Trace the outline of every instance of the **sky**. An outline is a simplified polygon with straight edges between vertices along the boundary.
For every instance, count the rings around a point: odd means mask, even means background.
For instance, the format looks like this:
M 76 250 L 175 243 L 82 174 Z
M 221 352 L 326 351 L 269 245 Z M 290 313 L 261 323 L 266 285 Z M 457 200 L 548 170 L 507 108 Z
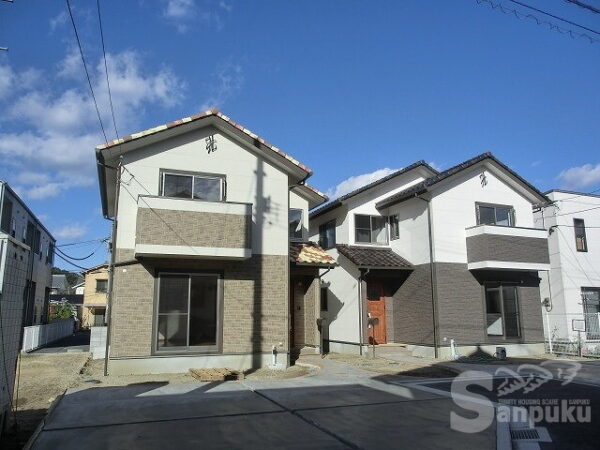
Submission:
M 122 136 L 215 107 L 315 170 L 308 183 L 335 197 L 421 159 L 442 170 L 488 150 L 543 191 L 558 188 L 589 192 L 600 188 L 600 94 L 600 43 L 568 36 L 527 18 L 521 20 L 490 5 L 490 0 L 316 1 L 305 2 L 210 0 L 104 0 L 100 1 L 108 67 L 118 134 Z M 0 178 L 10 183 L 58 240 L 58 245 L 100 239 L 110 235 L 110 223 L 102 217 L 93 148 L 104 141 L 64 0 L 16 0 L 12 3 L 0 2 L 0 47 L 9 47 L 9 52 L 0 52 Z M 115 138 L 107 92 L 96 0 L 70 0 L 104 126 L 109 139 Z M 600 16 L 562 0 L 523 0 L 528 4 L 600 32 Z M 106 261 L 105 246 L 97 241 L 62 248 L 70 256 L 83 257 L 96 250 L 96 254 L 80 263 L 87 267 Z M 600 39 L 599 35 L 535 13 L 538 18 Z M 527 14 L 533 12 L 509 0 L 492 1 Z M 58 260 L 59 267 L 78 270 Z M 599 8 L 600 0 L 585 0 Z

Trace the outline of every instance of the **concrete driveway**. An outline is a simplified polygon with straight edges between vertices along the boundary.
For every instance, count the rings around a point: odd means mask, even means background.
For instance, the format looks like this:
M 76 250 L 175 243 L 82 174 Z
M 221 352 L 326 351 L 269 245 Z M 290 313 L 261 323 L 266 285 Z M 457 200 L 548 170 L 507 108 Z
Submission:
M 449 397 L 411 387 L 410 383 L 374 379 L 374 374 L 338 366 L 317 376 L 287 380 L 204 383 L 169 385 L 158 383 L 147 383 L 122 387 L 102 387 L 68 391 L 47 418 L 42 430 L 33 442 L 32 449 L 161 449 L 169 448 L 236 449 L 289 449 L 360 448 L 369 449 L 394 448 L 445 449 L 496 449 L 496 426 L 476 434 L 463 434 L 450 429 L 450 411 L 457 408 Z

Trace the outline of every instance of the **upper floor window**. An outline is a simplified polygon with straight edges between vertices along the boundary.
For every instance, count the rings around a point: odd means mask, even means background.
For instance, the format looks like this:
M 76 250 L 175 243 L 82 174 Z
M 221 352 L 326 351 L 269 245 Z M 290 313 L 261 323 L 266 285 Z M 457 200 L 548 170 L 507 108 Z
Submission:
M 225 181 L 223 177 L 169 173 L 162 173 L 162 195 L 166 197 L 171 197 L 203 200 L 212 201 L 223 201 L 225 196 Z
M 46 260 L 46 264 L 53 264 L 54 258 L 54 244 L 51 242 L 50 242 L 47 249 Z
M 359 243 L 388 244 L 387 223 L 387 218 L 381 216 L 355 215 L 355 242 Z
M 296 209 L 294 208 L 289 210 L 289 237 L 293 239 L 303 239 L 303 213 L 302 209 Z
M 11 225 L 12 218 L 13 202 L 6 197 L 4 197 L 2 208 L 2 216 L 0 222 L 0 228 L 7 233 L 9 233 Z
M 397 214 L 389 216 L 390 236 L 390 240 L 394 240 L 399 239 L 399 215 Z
M 329 249 L 335 247 L 336 243 L 336 234 L 335 227 L 336 229 L 335 219 L 328 222 L 319 226 L 319 245 L 325 249 Z
M 515 216 L 513 206 L 497 205 L 477 204 L 477 221 L 478 225 L 488 225 L 511 226 L 515 226 Z
M 96 292 L 101 293 L 106 293 L 107 291 L 108 284 L 108 280 L 106 279 L 97 279 L 96 282 Z
M 575 234 L 576 250 L 579 252 L 587 252 L 587 241 L 586 237 L 585 224 L 583 219 L 574 219 L 574 230 Z

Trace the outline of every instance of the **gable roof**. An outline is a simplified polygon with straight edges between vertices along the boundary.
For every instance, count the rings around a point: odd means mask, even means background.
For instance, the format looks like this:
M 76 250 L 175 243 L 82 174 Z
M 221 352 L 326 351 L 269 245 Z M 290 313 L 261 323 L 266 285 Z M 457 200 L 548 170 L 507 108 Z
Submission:
M 114 168 L 107 165 L 106 160 L 148 144 L 199 128 L 204 125 L 214 125 L 247 142 L 249 146 L 263 153 L 282 168 L 297 177 L 299 183 L 305 184 L 305 180 L 313 174 L 312 170 L 288 154 L 214 108 L 191 116 L 185 117 L 165 124 L 156 126 L 97 146 L 95 150 L 97 162 L 102 208 L 104 217 L 109 217 L 109 208 L 107 196 L 107 188 L 112 187 L 112 183 L 107 181 L 107 177 L 115 177 Z M 305 186 L 327 201 L 327 196 L 307 185 Z M 107 169 L 110 173 L 107 176 Z
M 423 167 L 435 174 L 439 173 L 423 160 L 420 160 L 404 168 L 394 172 L 393 173 L 357 189 L 336 199 L 329 203 L 311 212 L 309 217 L 312 219 L 335 209 L 343 204 L 343 202 L 370 189 L 378 186 L 394 178 L 419 167 Z
M 490 152 L 486 152 L 439 173 L 407 189 L 397 193 L 376 203 L 376 208 L 381 209 L 406 200 L 410 198 L 424 193 L 430 190 L 430 188 L 443 181 L 483 161 L 488 160 L 493 162 L 529 191 L 543 203 L 549 202 L 549 200 L 544 194 L 531 184 L 495 157 Z

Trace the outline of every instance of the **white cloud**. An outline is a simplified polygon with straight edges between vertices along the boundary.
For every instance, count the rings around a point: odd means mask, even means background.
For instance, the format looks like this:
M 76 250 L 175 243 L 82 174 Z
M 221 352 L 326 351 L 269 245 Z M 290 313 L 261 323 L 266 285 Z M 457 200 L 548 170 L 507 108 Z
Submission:
M 595 165 L 591 164 L 587 164 L 577 167 L 573 167 L 562 171 L 557 178 L 561 183 L 563 188 L 568 189 L 581 189 L 600 184 L 600 163 Z
M 67 13 L 63 10 L 56 16 L 50 19 L 49 24 L 51 30 L 53 33 L 56 29 L 56 28 L 65 24 L 67 20 Z
M 215 80 L 213 84 L 209 89 L 211 93 L 209 97 L 200 105 L 200 110 L 206 110 L 214 107 L 219 108 L 238 92 L 240 91 L 244 83 L 244 78 L 243 69 L 240 64 L 229 61 L 219 65 L 215 74 Z
M 536 167 L 540 165 L 541 165 L 542 161 L 538 160 L 536 160 L 531 163 L 531 167 Z
M 10 93 L 12 87 L 15 80 L 15 74 L 11 67 L 7 65 L 0 65 L 0 100 L 6 96 Z
M 336 186 L 333 187 L 327 190 L 326 194 L 332 199 L 337 198 L 384 177 L 398 170 L 398 169 L 383 168 L 372 172 L 350 177 L 344 180 Z
M 87 227 L 78 223 L 73 223 L 61 227 L 57 229 L 53 230 L 52 235 L 59 240 L 68 240 L 77 239 L 83 237 L 88 231 Z
M 163 17 L 176 28 L 179 33 L 187 33 L 193 26 L 200 27 L 208 27 L 215 28 L 220 31 L 223 27 L 224 19 L 222 13 L 229 14 L 232 10 L 232 6 L 225 1 L 209 0 L 200 0 L 201 5 L 199 7 L 195 0 L 165 0 L 165 6 L 162 11 Z
M 58 195 L 65 190 L 74 187 L 92 185 L 96 179 L 93 147 L 103 141 L 94 106 L 82 73 L 82 67 L 78 67 L 79 75 L 75 79 L 76 59 L 70 49 L 55 73 L 47 73 L 44 78 L 29 76 L 30 86 L 24 86 L 22 94 L 12 100 L 8 98 L 1 107 L 5 112 L 3 130 L 10 130 L 6 125 L 11 120 L 20 126 L 14 131 L 0 132 L 0 155 L 5 167 L 10 169 L 24 196 L 36 199 L 46 198 Z M 182 100 L 186 85 L 167 67 L 151 70 L 144 66 L 140 56 L 134 50 L 115 54 L 107 54 L 107 62 L 111 79 L 111 87 L 119 132 L 126 132 L 138 127 L 145 108 L 152 106 L 172 107 Z M 104 76 L 104 65 L 102 59 L 92 67 L 95 93 L 109 139 L 113 139 L 108 94 Z M 61 88 L 46 89 L 46 78 L 60 87 L 58 80 L 65 77 L 71 77 L 78 82 L 69 81 L 69 88 Z M 5 73 L 15 73 L 9 65 Z M 32 74 L 37 71 L 28 70 L 23 73 Z
M 428 164 L 434 169 L 439 172 L 440 171 L 442 170 L 442 166 L 434 161 L 430 161 Z

